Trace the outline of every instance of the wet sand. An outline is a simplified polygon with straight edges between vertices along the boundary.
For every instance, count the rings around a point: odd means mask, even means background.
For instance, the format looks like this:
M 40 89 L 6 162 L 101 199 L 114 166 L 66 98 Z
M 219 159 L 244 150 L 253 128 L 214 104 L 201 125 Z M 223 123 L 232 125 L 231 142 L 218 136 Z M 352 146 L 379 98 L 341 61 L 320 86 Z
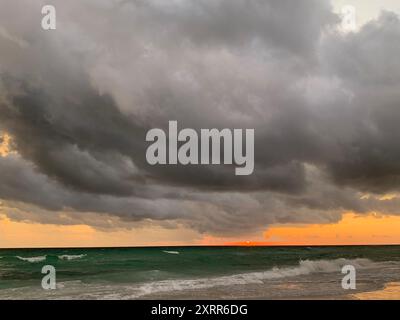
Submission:
M 351 298 L 355 299 L 366 300 L 400 300 L 400 282 L 393 282 L 386 284 L 386 285 L 383 289 L 379 290 L 372 291 L 359 293 L 351 295 Z

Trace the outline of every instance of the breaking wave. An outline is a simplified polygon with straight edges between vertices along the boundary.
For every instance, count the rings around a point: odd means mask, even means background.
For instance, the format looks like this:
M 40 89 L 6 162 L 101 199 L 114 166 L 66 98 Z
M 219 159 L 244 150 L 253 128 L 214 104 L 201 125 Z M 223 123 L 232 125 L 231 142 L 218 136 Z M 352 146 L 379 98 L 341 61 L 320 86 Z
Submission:
M 165 250 L 162 252 L 169 254 L 177 254 L 175 255 L 181 254 L 177 251 L 169 251 Z
M 86 256 L 86 254 L 81 254 L 77 255 L 59 255 L 58 258 L 62 260 L 73 260 L 80 259 Z
M 342 267 L 349 264 L 358 269 L 373 267 L 378 265 L 370 260 L 361 258 L 350 260 L 346 259 L 326 260 L 308 260 L 300 261 L 298 266 L 279 268 L 276 267 L 266 271 L 238 274 L 227 276 L 189 280 L 166 280 L 146 283 L 138 287 L 136 293 L 126 298 L 135 298 L 154 293 L 173 291 L 197 289 L 205 289 L 220 286 L 240 285 L 251 284 L 262 284 L 264 280 L 268 280 L 312 274 L 313 273 L 322 273 L 341 272 Z
M 16 258 L 20 259 L 18 260 L 26 261 L 31 263 L 35 263 L 40 262 L 46 260 L 46 255 L 43 256 L 29 257 L 24 257 L 16 256 Z

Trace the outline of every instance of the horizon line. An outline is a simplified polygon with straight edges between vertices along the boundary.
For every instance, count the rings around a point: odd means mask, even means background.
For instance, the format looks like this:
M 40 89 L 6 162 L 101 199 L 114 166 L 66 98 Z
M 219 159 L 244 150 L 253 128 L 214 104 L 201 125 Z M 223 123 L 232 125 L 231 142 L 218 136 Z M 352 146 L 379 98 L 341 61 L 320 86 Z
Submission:
M 232 244 L 198 245 L 162 245 L 122 246 L 107 246 L 71 247 L 4 247 L 0 247 L 0 250 L 19 250 L 42 249 L 118 249 L 151 248 L 175 248 L 179 247 L 183 248 L 204 247 L 269 247 L 362 247 L 373 246 L 377 247 L 392 246 L 400 246 L 400 243 L 393 243 L 391 244 L 325 244 L 321 245 L 313 244 L 308 245 L 306 244 L 276 244 Z

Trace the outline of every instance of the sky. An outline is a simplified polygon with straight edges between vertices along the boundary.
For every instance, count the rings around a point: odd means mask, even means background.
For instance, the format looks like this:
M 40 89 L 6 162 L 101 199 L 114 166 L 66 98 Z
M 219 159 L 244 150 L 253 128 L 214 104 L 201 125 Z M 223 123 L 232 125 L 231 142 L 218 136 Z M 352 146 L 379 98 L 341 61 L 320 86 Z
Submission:
M 400 41 L 400 5 L 398 1 L 259 0 L 133 1 L 86 0 L 77 2 L 55 1 L 0 0 L 0 247 L 27 247 L 244 244 L 292 245 L 400 243 L 400 149 L 398 142 L 400 113 Z M 252 176 L 236 176 L 229 165 L 183 165 L 150 166 L 146 161 L 146 132 L 153 128 L 167 128 L 170 120 L 177 120 L 180 128 L 255 128 L 255 167 Z M 41 29 L 41 7 L 52 3 L 57 11 L 57 30 Z M 352 4 L 356 10 L 357 30 L 341 29 L 341 7 Z
M 358 24 L 363 25 L 372 19 L 378 18 L 382 10 L 390 11 L 399 14 L 400 12 L 400 5 L 399 1 L 395 0 L 371 0 L 367 1 L 361 0 L 333 0 L 332 3 L 334 10 L 339 13 L 344 6 L 353 6 L 356 10 L 356 19 Z

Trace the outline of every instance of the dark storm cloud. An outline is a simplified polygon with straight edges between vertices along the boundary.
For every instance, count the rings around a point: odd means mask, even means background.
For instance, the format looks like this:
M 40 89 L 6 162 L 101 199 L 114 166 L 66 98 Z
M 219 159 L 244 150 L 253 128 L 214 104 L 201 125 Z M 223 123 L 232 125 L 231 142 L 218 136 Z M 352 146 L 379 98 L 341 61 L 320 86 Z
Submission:
M 39 28 L 41 2 L 16 1 L 0 14 L 0 45 L 2 49 L 0 64 L 0 129 L 12 137 L 11 148 L 19 154 L 0 158 L 0 198 L 16 205 L 30 204 L 44 211 L 30 215 L 30 219 L 54 223 L 53 211 L 66 212 L 78 220 L 76 212 L 86 215 L 90 213 L 112 214 L 127 222 L 146 219 L 179 221 L 201 231 L 222 234 L 252 231 L 277 222 L 329 222 L 339 220 L 342 211 L 349 210 L 364 213 L 375 210 L 396 213 L 396 199 L 383 202 L 376 198 L 361 199 L 361 192 L 381 193 L 398 191 L 400 184 L 399 110 L 400 68 L 396 58 L 399 54 L 400 21 L 396 15 L 387 12 L 352 35 L 340 33 L 335 29 L 339 19 L 332 11 L 328 1 L 247 1 L 243 0 L 195 1 L 86 1 L 80 2 L 53 1 L 57 9 L 57 30 L 46 32 Z M 167 128 L 169 120 L 177 120 L 179 128 L 255 128 L 255 170 L 252 176 L 238 177 L 230 166 L 150 166 L 145 162 L 146 131 L 153 127 Z M 20 214 L 13 214 L 14 219 L 22 219 Z
M 53 93 L 27 87 L 23 84 L 13 90 L 19 91 L 11 93 L 10 87 L 15 87 L 15 82 L 8 86 L 6 82 L 4 87 L 9 93 L 8 102 L 1 104 L 0 120 L 5 131 L 12 135 L 15 147 L 22 156 L 32 161 L 42 172 L 66 185 L 79 190 L 96 193 L 127 195 L 131 194 L 134 184 L 141 181 L 140 174 L 129 158 L 135 152 L 141 155 L 145 153 L 143 129 L 139 128 L 135 123 L 122 115 L 116 107 L 112 99 L 106 95 L 102 96 L 89 87 L 86 81 L 76 85 L 73 92 L 66 90 L 54 97 Z
M 330 156 L 326 161 L 327 167 L 331 172 L 336 182 L 347 185 L 351 185 L 360 189 L 380 193 L 399 190 L 400 184 L 400 146 L 398 142 L 400 135 L 400 65 L 395 57 L 400 54 L 400 23 L 399 17 L 392 13 L 383 12 L 379 19 L 366 25 L 359 33 L 345 37 L 333 37 L 324 49 L 325 63 L 328 70 L 340 78 L 353 95 L 348 114 L 352 116 L 343 121 L 338 128 L 344 125 L 348 127 L 345 136 L 340 135 L 340 153 Z
M 142 32 L 147 33 L 146 29 L 153 31 L 161 26 L 165 32 L 165 36 L 177 36 L 182 39 L 187 39 L 197 46 L 234 47 L 251 46 L 253 41 L 259 41 L 275 50 L 290 54 L 313 55 L 313 50 L 318 40 L 321 28 L 330 23 L 337 22 L 338 18 L 330 11 L 330 4 L 326 1 L 310 0 L 297 3 L 289 0 L 271 1 L 255 0 L 251 1 L 243 0 L 220 0 L 216 1 L 200 0 L 201 1 L 163 3 L 159 1 L 127 1 L 122 4 L 126 9 L 130 10 L 134 17 L 138 19 Z M 167 39 L 173 43 L 176 39 Z

